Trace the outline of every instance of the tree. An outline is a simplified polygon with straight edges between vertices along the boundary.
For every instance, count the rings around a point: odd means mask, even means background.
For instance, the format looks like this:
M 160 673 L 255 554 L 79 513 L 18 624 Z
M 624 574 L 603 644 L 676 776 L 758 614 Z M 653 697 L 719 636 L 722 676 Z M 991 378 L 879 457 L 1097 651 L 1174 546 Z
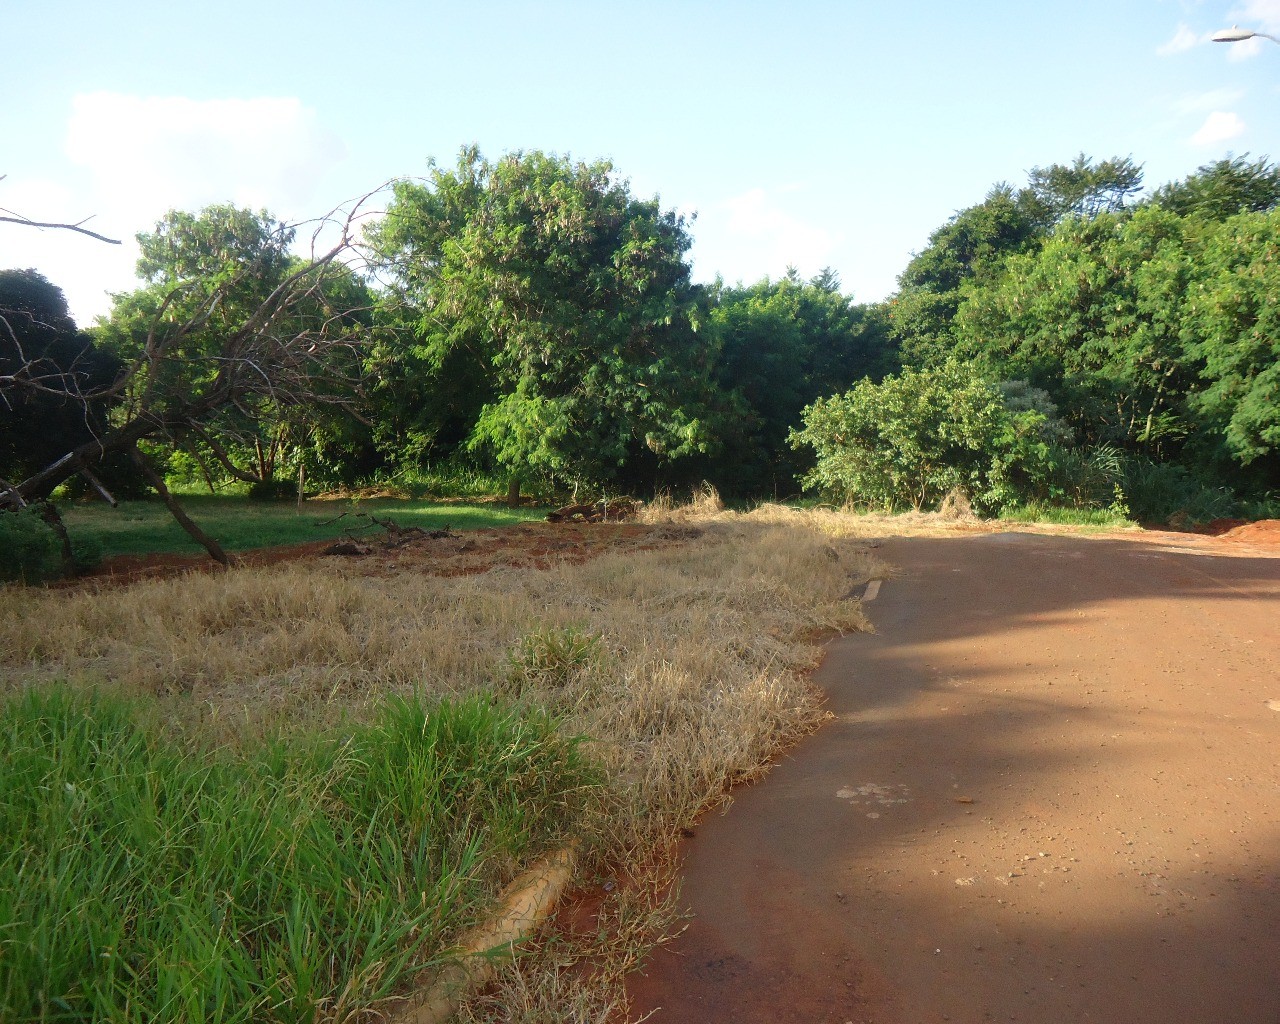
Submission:
M 879 379 L 895 368 L 883 317 L 840 293 L 838 276 L 828 269 L 805 283 L 793 270 L 778 281 L 763 280 L 749 287 L 715 287 L 711 321 L 720 354 L 715 367 L 715 380 L 720 391 L 740 403 L 741 409 L 724 427 L 725 450 L 703 473 L 724 493 L 759 495 L 790 489 L 802 464 L 785 443 L 789 430 L 798 423 L 801 410 L 814 399 L 843 390 L 864 377 Z
M 970 287 L 954 321 L 958 355 L 976 360 L 997 376 L 1024 378 L 1047 391 L 1061 408 L 1070 410 L 1074 426 L 1086 444 L 1111 443 L 1158 459 L 1178 449 L 1189 428 L 1182 401 L 1197 372 L 1187 358 L 1181 323 L 1182 297 L 1192 270 L 1183 220 L 1157 208 L 1145 208 L 1128 217 L 1105 213 L 1091 220 L 1068 218 L 1039 251 L 1009 259 L 999 277 Z
M 1127 208 L 1132 200 L 1142 189 L 1143 176 L 1142 167 L 1134 163 L 1131 157 L 1113 158 L 1097 163 L 1081 152 L 1070 165 L 1059 164 L 1033 168 L 1029 174 L 1029 188 L 1044 208 L 1053 223 L 1068 217 L 1091 218 L 1103 213 L 1117 213 Z
M 108 389 L 120 368 L 119 361 L 95 346 L 89 336 L 79 331 L 71 317 L 62 291 L 34 269 L 0 271 L 0 479 L 18 480 L 77 446 L 90 442 L 105 430 L 108 401 L 87 398 Z
M 819 400 L 803 411 L 803 428 L 791 434 L 790 444 L 814 449 L 816 466 L 804 479 L 804 486 L 840 500 L 893 511 L 908 506 L 917 510 L 937 505 L 952 489 L 962 488 L 987 512 L 1018 498 L 1018 476 L 1041 477 L 1051 441 L 1045 414 L 1033 408 L 1012 409 L 998 386 L 972 367 L 951 360 L 939 367 L 904 371 L 877 384 L 866 379 L 844 394 Z
M 132 295 L 118 298 L 111 320 L 99 332 L 99 343 L 122 362 L 110 384 L 62 388 L 59 396 L 89 409 L 96 403 L 114 403 L 113 414 L 91 440 L 75 445 L 12 485 L 0 501 L 12 509 L 45 499 L 60 483 L 119 454 L 134 460 L 185 528 L 222 562 L 228 561 L 218 545 L 187 519 L 139 444 L 179 447 L 197 437 L 224 458 L 229 472 L 236 468 L 220 437 L 239 426 L 317 407 L 350 405 L 360 370 L 358 349 L 362 340 L 359 311 L 334 301 L 362 294 L 344 261 L 355 257 L 351 228 L 359 206 L 346 215 L 325 219 L 337 238 L 310 260 L 296 261 L 286 254 L 293 230 L 264 215 L 246 217 L 230 208 L 213 208 L 199 216 L 171 213 L 152 234 L 140 237 L 143 253 L 140 270 L 153 284 Z M 16 376 L 31 375 L 37 364 L 28 356 Z
M 1280 302 L 1280 209 L 1264 213 L 1246 213 L 1230 218 L 1209 234 L 1197 261 L 1198 277 L 1188 290 L 1184 322 L 1190 353 L 1200 361 L 1203 384 L 1191 397 L 1190 404 L 1222 442 L 1231 459 L 1254 472 L 1260 490 L 1280 485 Z
M 1223 220 L 1240 213 L 1263 213 L 1280 206 L 1280 164 L 1270 164 L 1265 157 L 1251 163 L 1245 154 L 1239 157 L 1223 159 L 1201 166 L 1196 173 L 1179 182 L 1168 183 L 1155 191 L 1149 202 L 1181 216 L 1195 216 L 1208 219 Z
M 997 276 L 1006 258 L 1036 251 L 1058 223 L 1071 218 L 1087 219 L 1128 209 L 1129 200 L 1141 189 L 1142 169 L 1129 158 L 1113 158 L 1097 164 L 1082 153 L 1070 165 L 1058 164 L 1031 169 L 1028 187 L 1016 190 L 1006 183 L 997 184 L 980 204 L 961 211 L 930 236 L 929 245 L 912 259 L 899 279 L 900 291 L 891 303 L 890 314 L 905 365 L 937 365 L 949 358 L 954 344 L 953 321 L 960 304 L 962 284 L 979 285 Z
M 171 342 L 169 359 L 145 367 L 134 379 L 134 385 L 148 389 L 153 412 L 170 402 L 190 402 L 207 388 L 220 386 L 224 341 L 306 263 L 290 252 L 296 230 L 267 214 L 221 204 L 193 213 L 172 210 L 151 232 L 139 234 L 138 275 L 147 283 L 135 292 L 116 295 L 111 314 L 97 331 L 103 344 L 127 356 L 142 350 L 158 319 L 169 324 L 185 324 L 182 339 Z M 360 372 L 350 348 L 324 349 L 323 365 L 313 360 L 303 368 L 305 402 L 289 396 L 284 379 L 273 380 L 267 390 L 238 396 L 172 439 L 201 462 L 215 464 L 219 473 L 253 484 L 270 486 L 288 451 L 296 452 L 314 424 L 334 398 L 347 405 L 350 394 L 321 395 L 329 378 L 342 388 Z M 368 325 L 371 298 L 362 282 L 339 265 L 330 264 L 315 287 L 272 314 L 269 331 L 284 338 L 318 325 L 350 337 Z
M 1040 242 L 1049 223 L 1046 209 L 1029 189 L 1015 190 L 1004 182 L 993 187 L 981 204 L 962 210 L 930 236 L 928 247 L 913 257 L 899 278 L 900 291 L 890 304 L 889 317 L 905 363 L 925 366 L 945 362 L 951 347 L 951 322 L 960 303 L 960 286 L 967 280 L 992 276 L 1007 256 L 1028 251 Z
M 706 315 L 704 293 L 691 283 L 685 256 L 691 244 L 683 218 L 651 201 L 636 199 L 608 162 L 588 164 L 538 152 L 516 152 L 492 164 L 469 147 L 450 172 L 433 164 L 426 183 L 397 182 L 387 214 L 371 235 L 428 358 L 442 370 L 460 351 L 474 354 L 489 371 L 491 391 L 477 414 L 467 442 L 472 450 L 486 454 L 510 474 L 514 496 L 523 477 L 534 476 L 577 486 L 637 477 L 711 446 L 709 369 L 714 355 L 697 335 Z

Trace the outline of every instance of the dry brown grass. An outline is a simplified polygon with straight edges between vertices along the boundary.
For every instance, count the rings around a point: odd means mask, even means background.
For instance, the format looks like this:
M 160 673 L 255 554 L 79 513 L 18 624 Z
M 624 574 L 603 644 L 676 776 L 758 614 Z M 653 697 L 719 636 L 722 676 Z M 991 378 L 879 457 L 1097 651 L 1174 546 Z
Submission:
M 774 752 L 818 721 L 818 699 L 804 677 L 818 656 L 811 638 L 819 632 L 862 628 L 861 611 L 846 595 L 874 569 L 865 547 L 844 540 L 852 521 L 837 514 L 766 507 L 745 516 L 712 508 L 649 511 L 649 520 L 676 524 L 675 536 L 701 535 L 651 550 L 630 550 L 544 570 L 499 567 L 485 573 L 446 578 L 415 572 L 372 577 L 330 560 L 154 581 L 99 592 L 0 589 L 0 672 L 9 687 L 58 676 L 158 695 L 174 722 L 227 740 L 248 732 L 322 724 L 344 716 L 359 718 L 388 692 L 460 694 L 488 688 L 518 692 L 518 697 L 550 705 L 567 718 L 566 727 L 589 736 L 643 813 L 676 830 L 729 783 L 756 775 Z M 517 663 L 527 644 L 568 635 L 595 641 L 588 662 L 532 675 Z
M 560 563 L 546 569 L 496 567 L 485 573 L 450 577 L 403 571 L 373 576 L 328 560 L 140 583 L 103 592 L 0 589 L 0 678 L 11 688 L 58 676 L 153 694 L 174 726 L 225 742 L 266 730 L 305 727 L 363 715 L 388 693 L 461 694 L 483 689 L 548 706 L 564 717 L 566 730 L 587 736 L 610 781 L 604 808 L 592 825 L 596 862 L 648 862 L 733 783 L 761 775 L 773 756 L 822 720 L 821 699 L 806 677 L 819 658 L 818 635 L 866 626 L 851 588 L 884 570 L 858 539 L 862 520 L 827 510 L 801 512 L 769 505 L 747 515 L 728 512 L 708 493 L 693 507 L 650 507 L 644 517 L 669 539 L 653 549 L 609 552 L 582 564 Z M 556 970 L 538 980 L 536 1002 L 560 997 Z M 614 997 L 574 989 L 589 1017 Z

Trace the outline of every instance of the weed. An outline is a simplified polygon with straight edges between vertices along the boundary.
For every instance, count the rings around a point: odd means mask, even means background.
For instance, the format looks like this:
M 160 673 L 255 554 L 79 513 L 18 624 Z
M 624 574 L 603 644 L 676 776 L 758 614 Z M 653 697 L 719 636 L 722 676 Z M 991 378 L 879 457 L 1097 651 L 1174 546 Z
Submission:
M 0 1020 L 125 1021 L 157 1020 L 284 1021 L 340 1020 L 376 1006 L 440 953 L 453 933 L 472 922 L 513 862 L 557 843 L 574 825 L 590 775 L 575 743 L 560 738 L 546 717 L 514 714 L 478 699 L 425 707 L 416 701 L 391 700 L 371 723 L 332 737 L 299 736 L 232 753 L 182 748 L 145 724 L 135 706 L 117 697 L 56 687 L 21 694 L 0 707 L 0 833 L 7 837 L 0 861 Z

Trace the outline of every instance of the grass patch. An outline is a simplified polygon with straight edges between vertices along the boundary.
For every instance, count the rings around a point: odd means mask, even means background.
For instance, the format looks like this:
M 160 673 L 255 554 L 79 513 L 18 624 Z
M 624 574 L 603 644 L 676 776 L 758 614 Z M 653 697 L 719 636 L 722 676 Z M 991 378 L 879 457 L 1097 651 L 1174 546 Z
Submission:
M 508 509 L 497 505 L 476 505 L 390 499 L 314 500 L 305 503 L 300 513 L 292 502 L 263 502 L 235 496 L 187 495 L 179 499 L 194 520 L 228 550 L 240 550 L 336 538 L 361 525 L 349 518 L 320 526 L 345 511 L 360 511 L 393 518 L 402 525 L 438 529 L 446 526 L 458 530 L 503 526 L 543 517 L 546 511 L 535 508 Z M 203 549 L 189 538 L 160 501 L 129 501 L 114 509 L 99 503 L 76 504 L 64 510 L 63 517 L 72 536 L 100 546 L 103 555 L 162 553 L 203 553 Z
M 1096 527 L 1111 529 L 1122 529 L 1136 526 L 1132 519 L 1118 511 L 1105 508 L 1080 508 L 1052 505 L 1031 504 L 1023 506 L 1006 508 L 999 514 L 999 520 L 1004 522 L 1039 523 L 1069 526 Z
M 456 930 L 473 922 L 494 887 L 519 862 L 561 840 L 579 812 L 589 775 L 575 743 L 560 738 L 545 715 L 504 711 L 478 699 L 444 702 L 428 710 L 416 701 L 389 700 L 368 724 L 345 730 L 341 739 L 300 735 L 233 753 L 183 749 L 123 698 L 56 687 L 10 697 L 0 713 L 0 1020 L 132 1021 L 342 1021 L 390 996 L 443 949 Z
M 859 605 L 846 598 L 852 587 L 883 571 L 860 538 L 873 530 L 855 516 L 766 506 L 740 515 L 707 498 L 696 509 L 658 507 L 646 513 L 653 535 L 579 565 L 567 560 L 543 569 L 504 565 L 476 574 L 446 577 L 326 560 L 138 583 L 109 590 L 38 591 L 0 587 L 0 685 L 26 689 L 62 677 L 128 694 L 145 694 L 167 735 L 252 750 L 277 733 L 327 734 L 375 721 L 391 697 L 516 705 L 534 715 L 554 707 L 562 736 L 589 736 L 584 751 L 601 772 L 600 787 L 574 826 L 588 873 L 614 864 L 653 865 L 707 806 L 721 800 L 731 785 L 763 775 L 775 754 L 822 721 L 821 697 L 806 677 L 821 655 L 815 635 L 865 626 Z M 522 996 L 535 1005 L 605 1004 L 617 998 L 617 970 L 554 972 L 570 954 L 553 943 L 546 954 L 554 971 Z M 614 965 L 634 965 L 643 952 L 645 926 L 629 924 L 625 947 L 608 953 Z M 459 835 L 491 821 L 504 833 L 502 809 L 477 812 Z M 612 910 L 629 922 L 644 914 L 620 902 Z M 507 853 L 513 871 L 529 858 L 527 850 Z M 439 941 L 423 944 L 422 957 L 440 954 Z M 524 964 L 507 981 L 522 987 Z M 569 1019 L 548 1009 L 545 1020 Z M 534 793 L 520 807 L 546 799 Z

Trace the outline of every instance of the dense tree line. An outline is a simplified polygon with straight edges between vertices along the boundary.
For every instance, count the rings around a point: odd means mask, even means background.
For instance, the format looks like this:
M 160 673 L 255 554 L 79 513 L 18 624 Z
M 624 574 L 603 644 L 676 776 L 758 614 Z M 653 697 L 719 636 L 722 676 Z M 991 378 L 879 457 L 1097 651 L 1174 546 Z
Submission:
M 312 261 L 292 256 L 293 229 L 268 215 L 226 206 L 170 215 L 140 238 L 140 289 L 116 296 L 111 314 L 86 332 L 77 330 L 56 287 L 33 270 L 0 273 L 0 479 L 11 504 L 40 500 L 72 478 L 135 474 L 243 481 L 270 495 L 303 470 L 313 478 L 351 484 L 451 461 L 502 475 L 514 499 L 523 487 L 644 491 L 708 480 L 733 497 L 790 496 L 805 486 L 830 498 L 878 505 L 927 507 L 958 486 L 987 512 L 1024 502 L 1157 505 L 1159 488 L 1260 498 L 1280 486 L 1280 167 L 1244 157 L 1219 161 L 1141 198 L 1142 170 L 1129 158 L 1035 167 L 1022 188 L 1003 183 L 938 228 L 901 274 L 899 291 L 884 303 L 856 304 L 832 272 L 745 284 L 694 284 L 689 269 L 690 224 L 654 199 L 639 199 L 613 167 L 529 151 L 491 161 L 468 147 L 454 165 L 393 185 L 384 216 Z

